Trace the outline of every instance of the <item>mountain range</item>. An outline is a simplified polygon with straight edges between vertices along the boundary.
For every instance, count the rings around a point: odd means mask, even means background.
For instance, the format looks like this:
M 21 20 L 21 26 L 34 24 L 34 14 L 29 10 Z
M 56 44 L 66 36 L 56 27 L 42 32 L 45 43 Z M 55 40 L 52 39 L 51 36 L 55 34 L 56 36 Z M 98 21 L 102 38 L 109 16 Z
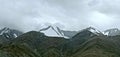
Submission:
M 120 30 L 116 28 L 105 30 L 107 31 L 102 32 L 92 27 L 89 27 L 82 30 L 76 31 L 63 30 L 56 26 L 45 26 L 47 27 L 43 27 L 38 31 L 31 31 L 24 33 L 18 30 L 8 28 L 4 28 L 0 30 L 0 57 L 120 57 Z

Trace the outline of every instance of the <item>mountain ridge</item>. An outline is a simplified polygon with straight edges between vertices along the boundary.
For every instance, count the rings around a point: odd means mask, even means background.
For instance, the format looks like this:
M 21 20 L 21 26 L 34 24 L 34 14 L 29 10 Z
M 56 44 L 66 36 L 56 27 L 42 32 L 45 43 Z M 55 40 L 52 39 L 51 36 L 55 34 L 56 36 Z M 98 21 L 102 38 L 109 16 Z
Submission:
M 120 48 L 120 43 L 119 45 L 120 39 L 120 35 L 112 36 L 107 36 L 102 33 L 94 28 L 91 27 L 84 29 L 74 33 L 77 33 L 72 37 L 68 39 L 64 38 L 65 37 L 48 36 L 44 33 L 39 31 L 30 31 L 25 33 L 21 35 L 16 38 L 14 38 L 6 43 L 1 43 L 0 44 L 0 57 L 120 57 L 120 50 L 119 52 Z M 6 42 L 6 40 L 4 40 L 4 37 L 0 37 L 0 41 L 4 41 L 3 40 Z

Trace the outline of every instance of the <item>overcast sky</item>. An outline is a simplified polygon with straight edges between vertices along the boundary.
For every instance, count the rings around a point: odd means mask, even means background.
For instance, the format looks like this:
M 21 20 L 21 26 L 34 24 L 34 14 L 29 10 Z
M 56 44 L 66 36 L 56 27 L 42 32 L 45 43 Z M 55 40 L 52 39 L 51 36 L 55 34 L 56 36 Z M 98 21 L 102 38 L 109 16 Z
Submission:
M 80 30 L 87 27 L 91 26 L 96 28 L 100 30 L 105 30 L 111 28 L 120 28 L 120 0 L 0 0 L 0 27 L 8 27 L 21 30 L 22 31 L 39 30 L 40 27 L 44 25 L 56 25 L 60 27 L 61 29 L 70 30 Z

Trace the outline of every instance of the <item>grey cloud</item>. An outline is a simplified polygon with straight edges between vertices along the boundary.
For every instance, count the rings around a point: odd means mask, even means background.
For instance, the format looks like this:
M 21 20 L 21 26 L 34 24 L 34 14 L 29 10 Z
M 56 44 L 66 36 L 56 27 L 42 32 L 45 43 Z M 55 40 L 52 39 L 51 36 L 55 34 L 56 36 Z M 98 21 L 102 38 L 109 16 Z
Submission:
M 120 25 L 115 25 L 118 24 L 119 24 L 120 19 L 119 18 L 120 12 L 119 3 L 120 1 L 118 0 L 85 0 L 33 0 L 35 1 L 31 0 L 0 0 L 0 27 L 9 27 L 11 28 L 18 29 L 25 32 L 27 31 L 34 30 L 39 30 L 40 26 L 44 24 L 47 24 L 56 25 L 60 27 L 62 28 L 60 29 L 73 30 L 80 30 L 87 27 L 92 26 L 97 28 L 98 29 L 103 30 L 108 28 L 112 28 L 115 27 L 120 28 Z

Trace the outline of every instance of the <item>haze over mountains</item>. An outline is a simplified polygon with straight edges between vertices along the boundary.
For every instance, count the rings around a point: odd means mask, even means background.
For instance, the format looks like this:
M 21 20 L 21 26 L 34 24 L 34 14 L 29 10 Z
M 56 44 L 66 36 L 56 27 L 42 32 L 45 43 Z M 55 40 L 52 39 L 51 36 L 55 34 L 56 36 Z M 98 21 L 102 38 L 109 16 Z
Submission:
M 116 28 L 105 30 L 107 31 L 102 32 L 92 27 L 89 27 L 82 30 L 76 31 L 71 31 L 61 30 L 59 27 L 55 26 L 48 26 L 46 27 L 40 28 L 40 30 L 38 31 L 30 31 L 25 33 L 21 32 L 18 30 L 7 28 L 6 27 L 0 30 L 0 57 L 120 57 L 120 38 L 120 30 Z

